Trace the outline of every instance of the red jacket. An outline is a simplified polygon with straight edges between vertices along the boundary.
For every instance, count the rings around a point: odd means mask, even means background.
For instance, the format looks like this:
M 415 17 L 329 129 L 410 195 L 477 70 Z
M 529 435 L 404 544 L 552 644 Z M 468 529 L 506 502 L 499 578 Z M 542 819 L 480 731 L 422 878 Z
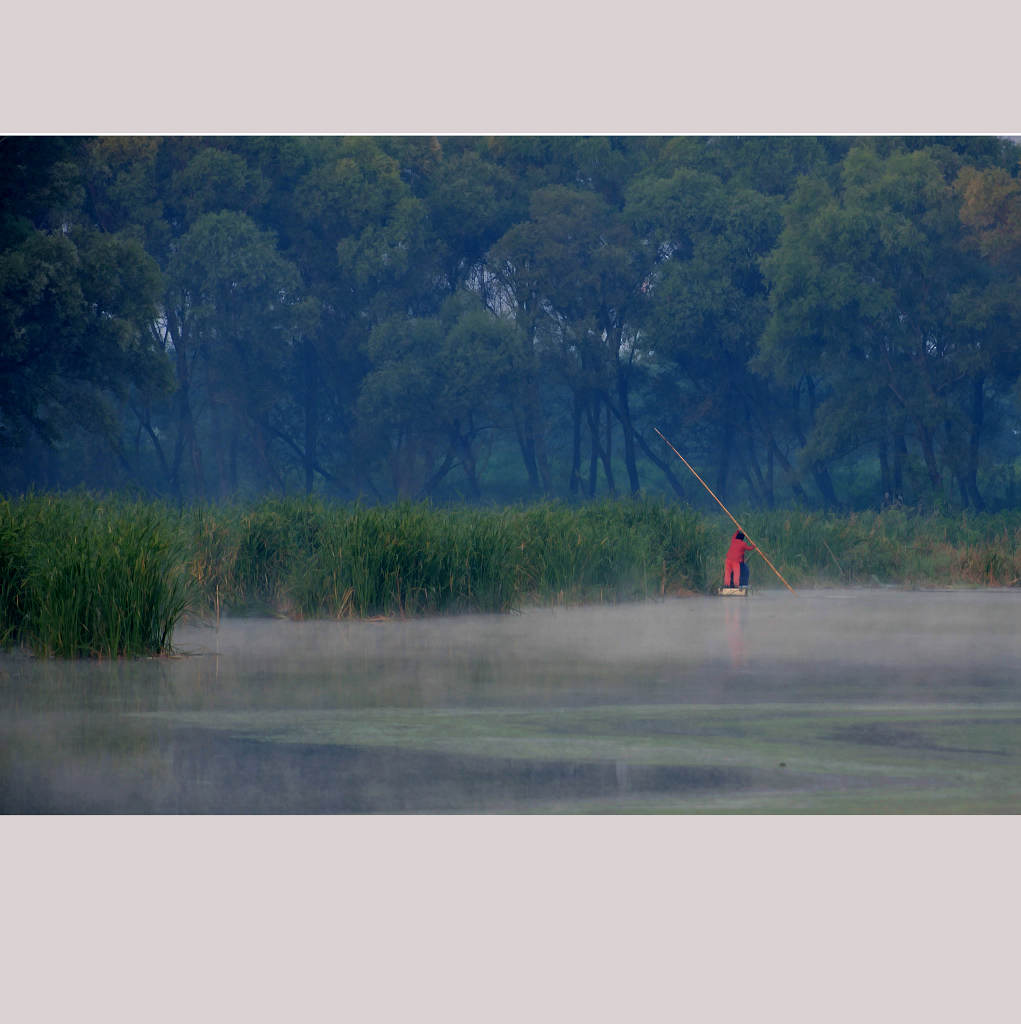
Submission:
M 737 531 L 732 539 L 731 544 L 726 556 L 727 562 L 743 562 L 745 552 L 755 550 L 755 545 L 746 542 L 737 538 Z

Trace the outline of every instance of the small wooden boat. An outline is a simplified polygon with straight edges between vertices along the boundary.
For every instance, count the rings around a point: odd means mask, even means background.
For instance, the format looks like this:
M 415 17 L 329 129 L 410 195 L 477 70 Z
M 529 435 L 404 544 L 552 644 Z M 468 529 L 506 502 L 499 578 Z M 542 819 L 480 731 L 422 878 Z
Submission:
M 718 590 L 719 596 L 748 596 L 750 580 L 749 578 L 750 572 L 748 564 L 742 562 L 740 566 L 739 586 L 729 586 L 725 585 Z M 729 578 L 729 582 L 735 582 L 733 574 Z

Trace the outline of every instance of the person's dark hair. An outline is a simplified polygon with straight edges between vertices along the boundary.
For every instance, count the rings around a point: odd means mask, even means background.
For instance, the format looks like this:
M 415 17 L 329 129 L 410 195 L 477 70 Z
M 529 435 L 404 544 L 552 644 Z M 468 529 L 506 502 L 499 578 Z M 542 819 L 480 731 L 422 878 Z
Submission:
M 746 538 L 742 531 L 737 531 L 735 535 L 735 538 L 742 541 Z

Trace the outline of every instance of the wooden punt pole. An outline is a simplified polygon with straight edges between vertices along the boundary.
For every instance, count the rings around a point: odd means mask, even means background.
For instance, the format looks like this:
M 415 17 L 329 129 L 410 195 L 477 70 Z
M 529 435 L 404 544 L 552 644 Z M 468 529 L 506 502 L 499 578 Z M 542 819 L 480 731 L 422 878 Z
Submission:
M 662 433 L 658 428 L 654 428 L 657 433 L 705 488 L 742 533 L 745 533 L 746 538 L 753 543 L 747 533 L 706 483 Z M 762 557 L 784 585 L 792 594 L 796 593 L 756 543 L 754 548 Z

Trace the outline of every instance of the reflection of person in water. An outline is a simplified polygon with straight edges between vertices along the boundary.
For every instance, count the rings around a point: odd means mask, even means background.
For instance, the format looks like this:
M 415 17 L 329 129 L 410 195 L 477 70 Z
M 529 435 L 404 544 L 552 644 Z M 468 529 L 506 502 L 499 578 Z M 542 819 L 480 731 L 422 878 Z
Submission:
M 725 622 L 732 668 L 743 668 L 746 661 L 744 638 L 744 625 L 747 618 L 748 603 L 744 601 L 728 601 L 723 603 L 725 607 Z
M 725 561 L 724 586 L 734 588 L 742 586 L 742 568 L 745 553 L 756 549 L 754 544 L 747 542 L 742 531 L 738 530 L 733 536 Z

